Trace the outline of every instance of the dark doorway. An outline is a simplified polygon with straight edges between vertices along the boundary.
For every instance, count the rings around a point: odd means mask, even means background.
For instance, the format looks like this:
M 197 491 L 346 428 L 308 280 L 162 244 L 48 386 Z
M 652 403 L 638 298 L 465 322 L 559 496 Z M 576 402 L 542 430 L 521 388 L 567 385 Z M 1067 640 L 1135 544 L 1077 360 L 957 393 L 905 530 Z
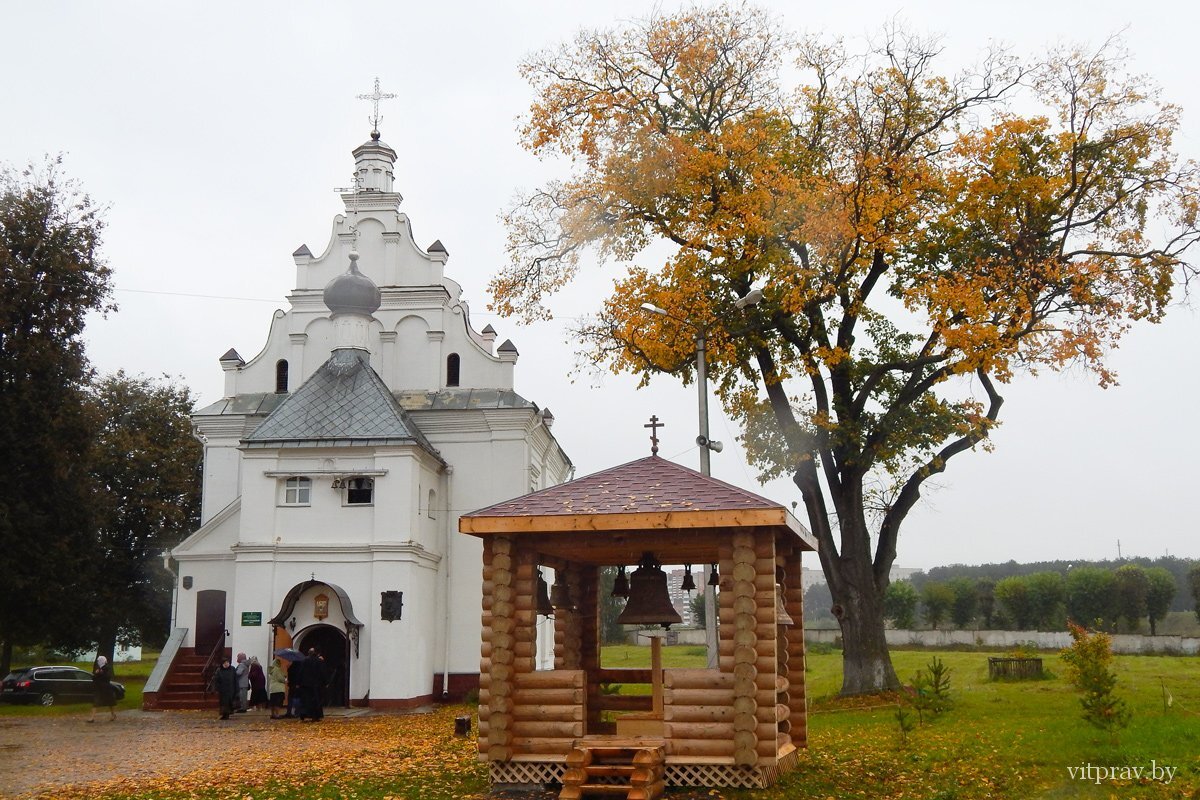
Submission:
M 327 625 L 318 625 L 304 631 L 295 638 L 297 649 L 306 654 L 314 646 L 324 658 L 326 682 L 324 698 L 324 706 L 329 707 L 343 707 L 348 705 L 349 689 L 349 640 L 344 632 L 335 627 Z
M 195 647 L 197 655 L 208 655 L 219 644 L 225 644 L 226 592 L 221 590 L 199 590 L 197 594 L 195 631 Z

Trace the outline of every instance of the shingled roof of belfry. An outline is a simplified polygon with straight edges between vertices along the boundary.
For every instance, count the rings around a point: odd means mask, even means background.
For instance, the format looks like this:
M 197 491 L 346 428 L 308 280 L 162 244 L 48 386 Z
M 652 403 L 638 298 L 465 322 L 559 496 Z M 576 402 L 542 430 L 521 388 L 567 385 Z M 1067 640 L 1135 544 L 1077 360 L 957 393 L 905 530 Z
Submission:
M 725 511 L 782 508 L 781 504 L 656 456 L 650 456 L 562 484 L 485 508 L 463 516 L 472 517 L 538 516 L 697 511 Z

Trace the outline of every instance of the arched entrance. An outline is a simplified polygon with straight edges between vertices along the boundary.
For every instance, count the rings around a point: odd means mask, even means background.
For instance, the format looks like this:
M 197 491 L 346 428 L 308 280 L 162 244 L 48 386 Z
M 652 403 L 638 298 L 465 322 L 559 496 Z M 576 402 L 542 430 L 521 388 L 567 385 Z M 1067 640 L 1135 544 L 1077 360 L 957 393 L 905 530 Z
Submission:
M 330 625 L 321 624 L 309 627 L 295 636 L 294 647 L 307 655 L 314 648 L 324 658 L 326 681 L 324 696 L 324 705 L 328 707 L 343 707 L 348 705 L 350 643 L 346 633 Z

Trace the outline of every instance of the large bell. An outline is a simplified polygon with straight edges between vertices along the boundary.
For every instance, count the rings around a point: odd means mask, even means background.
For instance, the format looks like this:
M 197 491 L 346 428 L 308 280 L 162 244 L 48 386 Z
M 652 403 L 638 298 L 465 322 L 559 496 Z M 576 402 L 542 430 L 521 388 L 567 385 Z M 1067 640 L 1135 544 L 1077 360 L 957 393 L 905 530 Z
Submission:
M 565 575 L 560 571 L 556 571 L 555 582 L 552 586 L 550 592 L 550 601 L 553 607 L 557 610 L 573 610 L 573 608 Z
M 629 597 L 625 608 L 616 620 L 619 624 L 648 625 L 659 624 L 666 630 L 673 624 L 681 624 L 682 619 L 671 603 L 667 583 L 667 576 L 651 553 L 645 552 L 638 567 L 630 576 Z
M 549 596 L 547 583 L 542 576 L 541 571 L 538 569 L 537 578 L 537 583 L 536 608 L 537 614 L 548 617 L 553 615 L 554 609 Z

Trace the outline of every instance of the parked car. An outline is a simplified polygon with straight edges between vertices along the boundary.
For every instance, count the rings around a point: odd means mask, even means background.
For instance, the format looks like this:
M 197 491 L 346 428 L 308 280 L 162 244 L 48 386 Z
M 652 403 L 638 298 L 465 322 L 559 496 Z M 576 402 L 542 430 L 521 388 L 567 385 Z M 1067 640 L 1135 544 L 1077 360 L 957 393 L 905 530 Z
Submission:
M 66 703 L 90 701 L 93 697 L 92 674 L 72 666 L 39 666 L 18 669 L 8 674 L 0 685 L 0 701 L 16 703 L 28 703 L 37 702 L 44 706 L 49 706 L 59 702 Z M 111 683 L 117 701 L 125 697 L 125 686 L 115 681 Z

